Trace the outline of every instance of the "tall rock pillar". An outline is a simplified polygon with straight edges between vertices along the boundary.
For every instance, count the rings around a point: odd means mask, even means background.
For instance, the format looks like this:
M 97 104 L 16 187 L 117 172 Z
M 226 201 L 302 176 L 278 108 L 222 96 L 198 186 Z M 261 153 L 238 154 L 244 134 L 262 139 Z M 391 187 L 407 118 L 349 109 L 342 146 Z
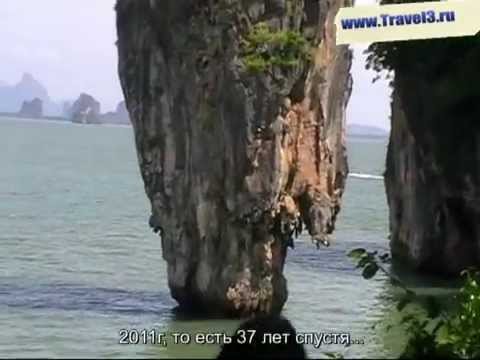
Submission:
M 279 312 L 287 298 L 286 280 L 282 274 L 288 247 L 304 225 L 316 243 L 328 245 L 328 235 L 333 231 L 347 174 L 344 131 L 345 110 L 351 89 L 351 54 L 348 48 L 335 46 L 334 16 L 346 0 L 119 0 L 116 7 L 118 32 L 119 74 L 134 129 L 140 169 L 152 207 L 150 224 L 161 236 L 163 256 L 168 265 L 168 279 L 172 296 L 185 308 L 231 315 L 243 315 Z

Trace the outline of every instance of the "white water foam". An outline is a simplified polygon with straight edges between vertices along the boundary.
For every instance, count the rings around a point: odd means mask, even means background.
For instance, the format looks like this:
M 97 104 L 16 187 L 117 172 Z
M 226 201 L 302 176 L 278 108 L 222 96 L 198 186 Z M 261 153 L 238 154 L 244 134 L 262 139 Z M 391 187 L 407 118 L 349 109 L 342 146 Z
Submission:
M 383 176 L 367 174 L 359 173 L 350 173 L 349 176 L 353 178 L 363 179 L 372 180 L 383 180 L 384 178 Z

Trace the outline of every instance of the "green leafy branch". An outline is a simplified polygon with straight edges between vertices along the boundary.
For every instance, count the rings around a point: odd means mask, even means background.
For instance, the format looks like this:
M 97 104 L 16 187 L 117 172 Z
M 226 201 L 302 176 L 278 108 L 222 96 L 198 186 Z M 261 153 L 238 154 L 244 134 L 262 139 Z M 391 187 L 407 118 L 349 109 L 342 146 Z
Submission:
M 426 319 L 414 314 L 405 315 L 401 320 L 401 324 L 406 326 L 407 334 L 410 335 L 406 346 L 400 358 L 412 358 L 420 356 L 430 356 L 469 359 L 480 357 L 480 288 L 479 284 L 480 272 L 470 269 L 463 272 L 464 283 L 456 298 L 458 303 L 457 309 L 453 312 L 446 312 L 434 296 L 429 296 L 424 299 L 411 289 L 385 268 L 383 264 L 391 262 L 388 254 L 378 255 L 377 251 L 371 252 L 360 248 L 352 251 L 347 255 L 356 262 L 356 267 L 362 269 L 362 276 L 366 279 L 371 279 L 380 271 L 390 278 L 393 285 L 403 289 L 404 295 L 397 301 L 397 310 L 401 311 L 410 303 L 417 302 L 425 308 L 427 315 Z

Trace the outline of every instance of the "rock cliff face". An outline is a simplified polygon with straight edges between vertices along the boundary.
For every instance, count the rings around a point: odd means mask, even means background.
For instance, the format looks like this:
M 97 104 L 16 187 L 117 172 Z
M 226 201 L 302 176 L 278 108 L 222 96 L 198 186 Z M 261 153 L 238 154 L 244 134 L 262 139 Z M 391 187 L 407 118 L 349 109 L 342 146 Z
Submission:
M 70 110 L 70 117 L 71 121 L 75 123 L 90 124 L 97 124 L 101 123 L 100 118 L 100 112 L 101 106 L 99 102 L 94 99 L 91 95 L 86 94 L 82 93 L 72 106 Z
M 467 267 L 480 264 L 480 124 L 478 120 L 480 112 L 480 92 L 478 88 L 480 52 L 480 37 L 472 38 L 429 41 L 398 48 L 396 54 L 394 91 L 392 106 L 392 129 L 387 158 L 387 167 L 385 180 L 390 211 L 391 243 L 392 252 L 395 257 L 410 262 L 414 268 L 424 272 L 455 275 Z M 406 51 L 424 51 L 426 56 L 419 56 L 421 63 L 413 63 Z
M 117 0 L 119 74 L 134 128 L 140 168 L 152 209 L 150 224 L 161 237 L 164 258 L 168 264 L 168 278 L 172 296 L 185 308 L 232 315 L 279 312 L 287 298 L 286 280 L 282 274 L 288 247 L 304 225 L 316 243 L 328 245 L 328 235 L 333 231 L 348 170 L 344 142 L 344 119 L 351 88 L 350 66 L 351 54 L 347 47 L 335 47 L 334 17 L 339 7 L 350 5 L 343 0 Z M 312 46 L 312 56 L 291 57 L 303 40 Z M 258 43 L 250 57 L 246 53 L 247 41 L 265 41 L 264 45 Z
M 43 115 L 43 103 L 41 99 L 37 98 L 36 98 L 31 101 L 24 101 L 20 110 L 18 114 L 20 117 L 33 118 L 41 118 Z

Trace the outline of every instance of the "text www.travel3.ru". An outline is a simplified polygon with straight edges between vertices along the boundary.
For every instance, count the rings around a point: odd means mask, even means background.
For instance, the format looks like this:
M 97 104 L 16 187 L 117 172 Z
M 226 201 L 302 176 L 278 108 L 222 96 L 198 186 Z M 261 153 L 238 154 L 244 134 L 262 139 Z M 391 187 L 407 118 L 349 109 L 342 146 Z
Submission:
M 428 11 L 424 11 L 412 14 L 398 15 L 382 14 L 377 17 L 367 17 L 355 18 L 341 19 L 341 25 L 344 30 L 349 30 L 362 29 L 412 25 L 437 23 L 454 22 L 456 18 L 455 11 L 451 11 L 435 12 L 433 9 Z

